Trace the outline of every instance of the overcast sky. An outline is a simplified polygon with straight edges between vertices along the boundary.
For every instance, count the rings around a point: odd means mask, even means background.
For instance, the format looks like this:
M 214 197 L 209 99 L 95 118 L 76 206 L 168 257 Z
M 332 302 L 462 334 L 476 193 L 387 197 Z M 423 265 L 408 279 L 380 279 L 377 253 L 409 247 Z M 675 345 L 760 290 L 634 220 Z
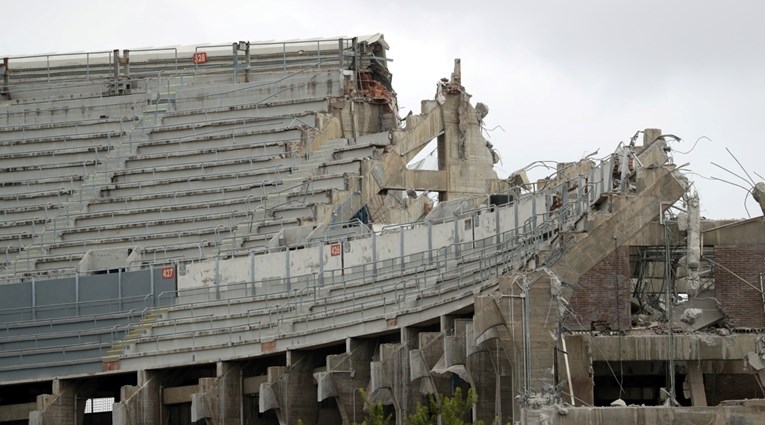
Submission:
M 691 176 L 701 196 L 702 214 L 709 218 L 746 218 L 744 189 L 702 178 L 713 176 L 752 186 L 710 164 L 715 162 L 743 176 L 743 172 L 725 149 L 730 148 L 756 182 L 762 180 L 753 173 L 765 176 L 765 144 L 760 130 L 765 117 L 765 1 L 586 0 L 453 2 L 449 1 L 254 1 L 134 0 L 127 2 L 71 0 L 0 0 L 3 34 L 0 38 L 0 56 L 142 47 L 361 35 L 382 32 L 389 44 L 393 82 L 403 111 L 418 110 L 420 99 L 433 98 L 436 80 L 450 75 L 454 58 L 462 58 L 463 83 L 474 100 L 489 104 L 488 127 L 502 126 L 489 134 L 503 161 L 496 168 L 501 178 L 535 160 L 575 161 L 598 148 L 602 156 L 643 128 L 655 127 L 684 139 L 672 147 L 686 152 L 700 136 L 706 136 L 690 154 L 674 154 L 676 164 L 687 163 L 697 175 Z M 746 204 L 752 217 L 763 215 L 750 196 Z

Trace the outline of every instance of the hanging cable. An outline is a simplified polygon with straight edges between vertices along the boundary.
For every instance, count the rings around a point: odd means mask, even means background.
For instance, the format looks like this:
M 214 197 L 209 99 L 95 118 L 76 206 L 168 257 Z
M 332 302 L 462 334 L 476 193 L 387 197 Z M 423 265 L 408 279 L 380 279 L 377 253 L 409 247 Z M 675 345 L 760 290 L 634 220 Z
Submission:
M 700 140 L 704 139 L 709 141 L 711 142 L 713 141 L 709 138 L 705 136 L 701 136 L 696 140 L 690 150 L 689 150 L 685 152 L 674 150 L 672 150 L 676 153 L 681 154 L 688 154 L 692 152 L 693 151 Z

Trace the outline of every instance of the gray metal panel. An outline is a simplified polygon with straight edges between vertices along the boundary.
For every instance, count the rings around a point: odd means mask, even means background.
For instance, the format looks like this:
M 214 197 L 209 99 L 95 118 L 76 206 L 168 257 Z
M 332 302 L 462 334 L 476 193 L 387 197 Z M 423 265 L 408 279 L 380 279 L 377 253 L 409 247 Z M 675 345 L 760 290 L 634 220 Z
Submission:
M 77 297 L 75 290 L 77 285 L 76 280 L 78 279 L 70 278 L 68 279 L 59 279 L 36 282 L 35 291 L 36 306 L 35 307 L 37 319 L 77 316 L 77 307 L 76 303 Z M 30 303 L 18 303 L 29 307 Z
M 110 313 L 132 310 L 139 310 L 156 305 L 171 305 L 175 297 L 176 279 L 175 266 L 169 266 L 170 273 L 163 276 L 166 268 L 99 275 L 89 275 L 76 278 L 56 279 L 32 283 L 26 282 L 0 286 L 0 323 L 9 323 L 23 321 L 51 319 Z
M 19 307 L 26 307 L 31 305 L 32 297 L 32 284 L 27 282 L 13 285 L 0 285 L 0 323 L 28 320 L 32 319 L 30 311 L 19 310 Z

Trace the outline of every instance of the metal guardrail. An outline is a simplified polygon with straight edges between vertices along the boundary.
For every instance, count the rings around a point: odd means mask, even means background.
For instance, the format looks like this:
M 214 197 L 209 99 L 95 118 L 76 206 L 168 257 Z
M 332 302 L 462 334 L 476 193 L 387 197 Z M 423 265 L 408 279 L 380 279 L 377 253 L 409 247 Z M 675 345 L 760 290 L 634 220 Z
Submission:
M 41 68 L 36 68 L 44 70 L 49 84 L 51 81 L 51 71 L 56 68 L 51 66 L 51 58 L 55 58 L 56 61 L 62 58 L 85 58 L 85 64 L 76 64 L 63 64 L 60 66 L 67 66 L 78 65 L 85 68 L 85 79 L 89 81 L 91 72 L 95 72 L 95 64 L 91 65 L 91 56 L 101 56 L 106 55 L 108 59 L 105 64 L 110 67 L 113 62 L 113 51 L 89 51 L 91 52 L 69 53 L 61 53 L 37 55 L 15 56 L 8 58 L 10 63 L 20 62 L 29 64 L 41 62 L 40 59 L 44 59 L 45 66 Z
M 11 336 L 10 329 L 34 327 L 36 328 L 45 327 L 52 330 L 57 324 L 74 322 L 85 323 L 92 323 L 95 327 L 100 322 L 117 318 L 142 318 L 149 310 L 151 306 L 147 306 L 140 310 L 137 310 L 133 308 L 114 312 L 90 314 L 75 316 L 65 316 L 54 318 L 45 318 L 43 319 L 33 318 L 39 312 L 63 308 L 65 309 L 80 310 L 85 307 L 91 307 L 110 306 L 119 301 L 111 300 L 96 300 L 91 301 L 61 304 L 52 304 L 33 307 L 27 307 L 3 310 L 3 315 L 11 314 L 30 317 L 30 319 L 5 322 L 0 327 L 0 332 L 4 333 L 6 338 Z M 145 296 L 137 296 L 133 297 L 128 297 L 123 300 L 123 304 L 129 304 L 131 300 L 145 302 Z M 32 335 L 27 335 L 28 338 L 38 338 L 37 334 Z M 64 332 L 69 332 L 73 330 L 67 330 Z M 3 338 L 0 342 L 6 341 Z
M 478 259 L 459 263 L 459 258 L 452 255 L 453 248 L 446 249 L 444 258 L 436 258 L 430 268 L 419 265 L 402 269 L 394 265 L 376 277 L 362 277 L 351 279 L 343 279 L 341 283 L 331 284 L 323 288 L 342 290 L 340 296 L 323 298 L 323 308 L 306 312 L 304 306 L 310 304 L 314 306 L 320 286 L 312 285 L 281 292 L 256 296 L 250 294 L 218 300 L 198 301 L 187 303 L 177 303 L 171 310 L 184 310 L 189 314 L 182 317 L 162 320 L 162 327 L 175 328 L 171 332 L 142 338 L 142 342 L 154 343 L 158 352 L 160 340 L 183 338 L 191 338 L 190 350 L 201 349 L 196 340 L 197 336 L 213 333 L 228 334 L 232 339 L 232 333 L 257 329 L 259 341 L 264 329 L 277 329 L 280 335 L 287 336 L 292 333 L 282 327 L 287 322 L 297 323 L 315 320 L 330 319 L 332 329 L 358 323 L 359 319 L 371 319 L 379 316 L 372 310 L 382 308 L 382 313 L 387 314 L 401 309 L 404 301 L 414 295 L 423 301 L 428 298 L 435 299 L 429 306 L 435 306 L 447 293 L 470 286 L 474 290 L 482 283 L 497 277 L 519 264 L 531 251 L 507 249 L 511 244 L 504 243 L 470 250 L 465 247 L 465 254 L 474 256 Z M 259 307 L 246 309 L 246 322 L 232 326 L 227 323 L 216 327 L 217 315 L 208 312 L 211 307 L 225 307 L 227 312 L 219 318 L 231 321 L 232 303 L 242 302 L 263 304 Z M 210 325 L 203 328 L 181 331 L 177 330 L 178 325 L 191 321 L 198 323 L 204 322 Z M 432 287 L 425 287 L 426 283 L 434 279 L 441 283 Z M 229 285 L 227 292 L 242 292 L 233 289 Z M 319 330 L 311 327 L 312 333 Z M 329 307 L 336 303 L 338 307 Z

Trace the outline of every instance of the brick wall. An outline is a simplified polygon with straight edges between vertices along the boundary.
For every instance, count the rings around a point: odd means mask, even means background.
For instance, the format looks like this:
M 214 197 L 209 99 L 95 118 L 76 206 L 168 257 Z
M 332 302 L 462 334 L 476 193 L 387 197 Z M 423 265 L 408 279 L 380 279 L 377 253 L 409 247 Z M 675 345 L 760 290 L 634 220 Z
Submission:
M 705 374 L 703 377 L 708 406 L 714 406 L 718 405 L 725 400 L 738 400 L 759 398 L 763 398 L 763 392 L 754 374 L 727 374 L 719 375 Z
M 760 286 L 760 274 L 765 273 L 765 245 L 740 245 L 715 245 L 715 261 L 756 287 L 752 288 L 722 267 L 714 266 L 714 272 L 716 296 L 721 305 L 723 312 L 727 315 L 729 324 L 736 327 L 765 328 L 765 316 L 762 295 L 758 290 Z
M 630 302 L 631 296 L 631 287 L 629 263 L 629 247 L 620 247 L 591 269 L 580 279 L 579 284 L 569 302 L 578 320 L 571 318 L 566 319 L 566 325 L 569 329 L 580 330 L 590 330 L 593 322 L 599 322 L 606 323 L 613 330 L 621 329 L 626 330 L 631 328 Z M 619 308 L 617 313 L 617 283 L 618 281 Z

